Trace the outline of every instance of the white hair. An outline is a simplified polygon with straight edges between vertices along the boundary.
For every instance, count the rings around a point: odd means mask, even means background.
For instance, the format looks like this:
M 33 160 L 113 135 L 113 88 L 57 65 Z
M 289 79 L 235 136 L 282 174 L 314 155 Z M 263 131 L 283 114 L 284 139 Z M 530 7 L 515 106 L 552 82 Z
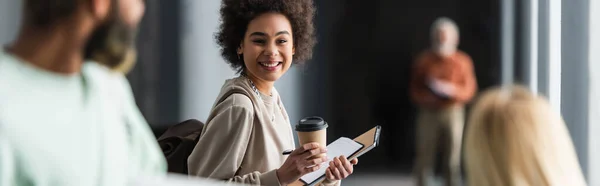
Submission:
M 447 17 L 439 17 L 441 18 L 437 18 L 432 25 L 430 30 L 431 38 L 432 42 L 438 42 L 438 36 L 437 32 L 442 29 L 450 29 L 455 32 L 456 36 L 459 37 L 459 29 L 455 22 L 451 19 Z

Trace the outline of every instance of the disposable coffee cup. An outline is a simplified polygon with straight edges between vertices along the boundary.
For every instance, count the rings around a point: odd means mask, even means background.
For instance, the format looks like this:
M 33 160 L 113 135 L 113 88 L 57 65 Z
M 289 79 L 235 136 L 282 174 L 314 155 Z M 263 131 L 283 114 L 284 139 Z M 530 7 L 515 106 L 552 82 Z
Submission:
M 295 127 L 296 132 L 297 132 L 300 145 L 303 145 L 309 143 L 315 142 L 319 143 L 321 147 L 326 147 L 326 129 L 328 125 L 321 117 L 314 116 L 308 117 L 301 119 Z M 322 157 L 326 154 L 322 154 L 312 157 L 314 158 Z

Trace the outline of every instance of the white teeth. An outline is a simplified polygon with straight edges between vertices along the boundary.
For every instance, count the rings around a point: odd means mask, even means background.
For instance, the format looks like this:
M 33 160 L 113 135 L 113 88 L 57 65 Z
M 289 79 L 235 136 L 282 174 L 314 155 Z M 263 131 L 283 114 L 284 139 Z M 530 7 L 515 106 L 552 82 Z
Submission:
M 263 66 L 270 67 L 274 67 L 280 64 L 278 62 L 272 63 L 261 63 L 263 62 L 259 63 Z

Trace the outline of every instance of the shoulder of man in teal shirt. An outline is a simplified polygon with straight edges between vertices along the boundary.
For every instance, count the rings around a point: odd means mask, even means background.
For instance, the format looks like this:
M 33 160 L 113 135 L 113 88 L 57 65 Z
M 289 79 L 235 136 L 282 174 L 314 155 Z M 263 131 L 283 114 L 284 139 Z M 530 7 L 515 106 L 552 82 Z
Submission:
M 9 54 L 0 52 L 0 186 L 17 185 L 125 185 L 140 176 L 161 176 L 166 174 L 166 162 L 147 123 L 137 107 L 129 84 L 124 76 L 94 62 L 85 62 L 80 73 L 73 75 L 65 75 L 49 72 L 35 67 Z

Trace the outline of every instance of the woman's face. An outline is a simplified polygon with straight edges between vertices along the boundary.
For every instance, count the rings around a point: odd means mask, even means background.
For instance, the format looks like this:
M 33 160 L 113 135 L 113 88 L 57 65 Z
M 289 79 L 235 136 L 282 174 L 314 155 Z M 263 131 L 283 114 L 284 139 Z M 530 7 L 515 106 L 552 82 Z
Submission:
M 246 74 L 264 81 L 273 82 L 278 79 L 290 68 L 295 50 L 293 40 L 293 34 L 290 22 L 284 15 L 277 13 L 266 13 L 257 17 L 250 22 L 240 47 L 237 54 L 242 54 L 245 67 Z

